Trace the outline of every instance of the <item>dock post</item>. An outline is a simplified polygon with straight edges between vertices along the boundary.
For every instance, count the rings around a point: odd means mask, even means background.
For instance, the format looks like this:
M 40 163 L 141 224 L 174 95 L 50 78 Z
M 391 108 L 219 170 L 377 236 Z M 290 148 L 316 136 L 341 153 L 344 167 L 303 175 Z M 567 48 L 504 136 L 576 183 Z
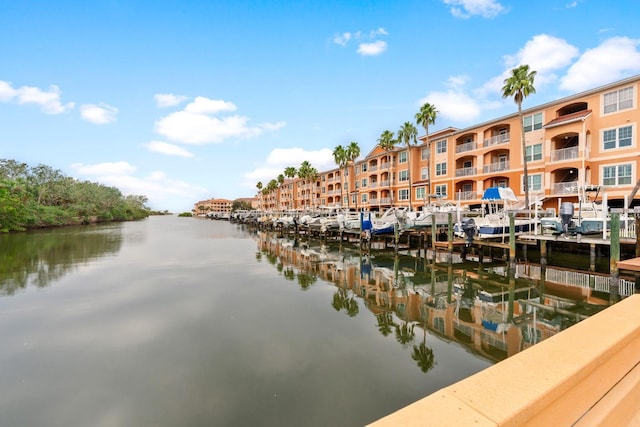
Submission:
M 452 212 L 449 212 L 448 215 L 448 251 L 449 263 L 451 264 L 453 260 L 453 216 Z
M 590 243 L 590 254 L 589 281 L 589 285 L 590 289 L 594 289 L 595 287 L 595 276 L 594 274 L 596 270 L 596 244 L 594 243 Z
M 620 259 L 620 239 L 619 232 L 620 220 L 619 213 L 612 213 L 611 216 L 610 253 L 610 272 L 611 276 L 610 293 L 610 304 L 613 304 L 619 301 L 619 272 L 617 264 Z
M 436 234 L 436 220 L 435 215 L 431 215 L 432 222 L 431 231 L 431 239 L 434 261 L 436 258 L 436 239 L 437 241 Z
M 396 258 L 398 255 L 399 235 L 399 229 L 398 224 L 396 221 L 394 224 L 394 251 Z
M 542 305 L 544 302 L 544 297 L 546 278 L 547 254 L 547 240 L 540 240 L 540 269 L 541 267 L 540 276 L 540 297 L 539 301 Z
M 635 255 L 636 257 L 640 257 L 640 216 L 636 212 L 635 219 L 635 228 L 636 236 Z
M 514 214 L 510 212 L 509 217 L 510 230 L 509 235 L 509 291 L 508 314 L 508 321 L 513 322 L 514 309 L 515 289 L 516 258 L 515 228 L 515 221 Z

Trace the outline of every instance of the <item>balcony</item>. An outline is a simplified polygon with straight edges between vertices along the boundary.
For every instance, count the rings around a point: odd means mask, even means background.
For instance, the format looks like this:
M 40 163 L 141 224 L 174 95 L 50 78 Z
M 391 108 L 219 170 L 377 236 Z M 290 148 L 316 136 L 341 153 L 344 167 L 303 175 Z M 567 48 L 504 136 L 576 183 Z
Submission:
M 380 170 L 385 170 L 390 168 L 391 164 L 391 162 L 385 162 L 387 163 L 382 163 L 380 166 Z
M 553 184 L 553 194 L 573 194 L 577 193 L 578 189 L 578 181 L 570 181 L 568 182 L 561 182 Z
M 474 191 L 458 191 L 460 192 L 456 192 L 456 200 L 462 201 L 473 200 L 477 198 L 476 192 Z
M 388 180 L 383 180 L 381 181 L 380 182 L 380 187 L 388 187 L 390 185 L 390 181 Z
M 500 162 L 496 162 L 483 166 L 483 173 L 501 172 L 509 169 L 509 161 L 498 161 Z
M 506 134 L 501 134 L 493 136 L 488 139 L 484 140 L 484 148 L 488 147 L 509 143 L 510 139 L 510 134 L 508 133 L 504 133 Z
M 456 146 L 456 153 L 460 153 L 473 150 L 477 148 L 477 143 L 474 141 L 470 142 L 464 143 L 463 144 Z
M 369 168 L 369 172 L 373 172 L 378 170 L 378 166 L 376 165 L 370 165 Z
M 472 176 L 477 174 L 477 168 L 473 167 L 464 167 L 466 168 L 462 168 L 456 169 L 455 177 L 459 177 L 468 176 Z
M 370 182 L 369 184 L 369 188 L 377 188 L 378 186 L 377 180 L 376 182 Z
M 388 204 L 390 204 L 391 201 L 389 197 L 382 197 L 384 198 L 379 198 L 379 203 L 383 205 Z
M 558 161 L 573 160 L 578 158 L 578 146 L 571 147 L 562 149 L 554 150 L 551 155 L 551 161 Z

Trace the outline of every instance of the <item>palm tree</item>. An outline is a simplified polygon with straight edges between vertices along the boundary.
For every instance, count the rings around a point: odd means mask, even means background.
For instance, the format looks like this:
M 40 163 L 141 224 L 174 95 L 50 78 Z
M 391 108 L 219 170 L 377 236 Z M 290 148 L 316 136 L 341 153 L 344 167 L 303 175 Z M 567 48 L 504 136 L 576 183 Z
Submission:
M 360 148 L 357 142 L 351 141 L 345 150 L 345 156 L 348 162 L 351 162 L 353 167 L 355 161 L 360 155 Z M 348 179 L 347 182 L 347 193 L 348 201 L 349 203 L 350 196 L 349 192 Z M 356 210 L 357 208 L 357 197 L 356 199 Z
M 284 183 L 285 179 L 285 178 L 284 174 L 279 174 L 277 178 L 278 185 L 280 186 Z
M 287 178 L 291 178 L 290 179 L 295 177 L 297 173 L 297 171 L 295 167 L 289 166 L 284 169 L 284 174 Z
M 427 190 L 428 203 L 430 203 L 431 188 L 431 147 L 429 139 L 429 133 L 428 128 L 431 123 L 432 126 L 435 122 L 438 112 L 435 106 L 426 102 L 420 109 L 420 110 L 415 116 L 417 123 L 425 128 L 425 133 L 426 143 L 428 151 L 428 164 L 427 173 L 428 185 Z
M 347 150 L 341 145 L 339 145 L 334 148 L 333 153 L 333 157 L 336 164 L 341 171 L 341 175 L 346 170 L 347 160 L 348 162 L 347 154 Z M 341 203 L 342 201 L 343 191 L 344 177 L 341 180 Z M 349 210 L 349 198 L 347 192 L 347 206 Z
M 417 130 L 415 126 L 410 122 L 405 122 L 397 132 L 399 142 L 404 143 L 407 147 L 407 158 L 408 168 L 407 172 L 409 184 L 409 207 L 410 211 L 412 208 L 411 199 L 412 201 L 411 187 L 412 185 L 410 169 L 411 171 L 411 158 L 410 154 L 411 150 L 411 142 L 415 143 L 417 139 Z
M 311 180 L 314 176 L 317 176 L 317 170 L 313 167 L 311 165 L 309 161 L 305 160 L 301 164 L 297 171 L 298 177 L 302 179 L 306 182 Z M 309 209 L 310 200 L 307 206 Z
M 529 71 L 529 65 L 522 65 L 511 70 L 511 75 L 504 80 L 504 85 L 502 89 L 502 97 L 505 98 L 513 96 L 518 108 L 518 112 L 521 129 L 521 138 L 523 162 L 525 202 L 526 209 L 529 209 L 529 192 L 528 169 L 528 164 L 526 154 L 525 132 L 524 128 L 522 112 L 522 101 L 528 96 L 536 92 L 534 82 L 536 71 Z
M 388 130 L 384 130 L 378 140 L 378 145 L 384 150 L 388 153 L 393 150 L 395 145 L 397 142 L 394 138 L 394 133 Z M 389 178 L 388 183 L 389 189 L 390 205 L 393 206 L 393 200 L 391 186 L 391 167 L 389 170 Z M 390 158 L 388 162 L 391 162 Z

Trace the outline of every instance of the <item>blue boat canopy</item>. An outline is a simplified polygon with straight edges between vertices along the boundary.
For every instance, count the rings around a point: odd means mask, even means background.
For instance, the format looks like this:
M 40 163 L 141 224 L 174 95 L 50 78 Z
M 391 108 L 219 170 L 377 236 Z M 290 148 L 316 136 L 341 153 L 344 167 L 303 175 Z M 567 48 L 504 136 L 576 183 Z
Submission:
M 491 187 L 486 189 L 483 195 L 482 200 L 495 200 L 516 201 L 518 200 L 514 193 L 512 189 L 508 187 Z

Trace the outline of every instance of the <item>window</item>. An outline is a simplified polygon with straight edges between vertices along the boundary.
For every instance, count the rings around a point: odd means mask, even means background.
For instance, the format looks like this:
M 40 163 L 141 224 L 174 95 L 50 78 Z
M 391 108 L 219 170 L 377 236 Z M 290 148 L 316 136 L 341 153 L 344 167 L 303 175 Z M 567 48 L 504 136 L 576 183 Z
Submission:
M 367 187 L 368 183 L 368 182 L 367 178 L 363 178 L 361 182 L 362 182 L 362 187 L 364 187 L 362 188 Z
M 359 168 L 357 165 L 355 168 L 355 173 L 356 175 L 359 174 Z
M 416 199 L 419 200 L 424 200 L 426 197 L 426 191 L 425 187 L 417 187 L 416 190 Z
M 534 144 L 536 145 L 527 146 L 526 149 L 526 153 L 525 155 L 526 161 L 530 162 L 533 161 L 542 160 L 542 144 Z
M 429 158 L 429 148 L 427 147 L 425 147 L 421 149 L 421 160 L 425 160 Z
M 602 138 L 603 140 L 603 147 L 605 150 L 632 146 L 632 132 L 633 126 L 626 126 L 621 128 L 605 130 L 604 129 Z
M 362 172 L 366 172 L 367 170 L 367 165 L 368 164 L 364 163 L 362 165 Z
M 399 159 L 398 162 L 401 163 L 406 163 L 407 161 L 407 151 L 404 151 L 399 153 L 398 158 Z
M 440 184 L 435 186 L 435 194 L 439 196 L 446 197 L 447 193 L 447 185 L 445 184 Z
M 446 153 L 447 149 L 447 140 L 436 141 L 436 152 L 437 154 L 441 154 Z
M 357 202 L 357 198 L 355 194 L 354 194 L 350 196 L 351 198 L 351 203 L 354 205 L 356 205 Z
M 398 196 L 399 200 L 403 201 L 409 199 L 409 189 L 402 189 L 398 191 Z
M 525 132 L 529 132 L 533 130 L 538 130 L 542 128 L 542 113 L 538 113 L 523 117 L 523 124 Z
M 421 168 L 421 179 L 423 180 L 428 179 L 428 168 L 424 167 L 426 168 Z
M 404 181 L 408 181 L 409 177 L 409 173 L 408 170 L 403 170 L 398 172 L 398 181 L 400 182 Z
M 361 202 L 363 203 L 367 203 L 368 197 L 368 196 L 366 193 L 361 195 Z
M 440 163 L 436 164 L 436 176 L 446 175 L 447 173 L 447 166 L 446 162 L 442 162 L 444 163 Z
M 603 167 L 603 185 L 626 185 L 631 184 L 631 164 L 624 164 L 620 165 L 609 166 Z
M 542 191 L 543 190 L 542 181 L 542 174 L 535 174 L 531 175 L 528 175 L 528 188 L 530 192 Z M 524 187 L 523 185 L 522 191 L 524 192 Z
M 633 96 L 633 87 L 628 87 L 623 89 L 617 90 L 603 95 L 603 113 L 607 114 L 619 111 L 626 109 L 632 108 L 634 103 Z

